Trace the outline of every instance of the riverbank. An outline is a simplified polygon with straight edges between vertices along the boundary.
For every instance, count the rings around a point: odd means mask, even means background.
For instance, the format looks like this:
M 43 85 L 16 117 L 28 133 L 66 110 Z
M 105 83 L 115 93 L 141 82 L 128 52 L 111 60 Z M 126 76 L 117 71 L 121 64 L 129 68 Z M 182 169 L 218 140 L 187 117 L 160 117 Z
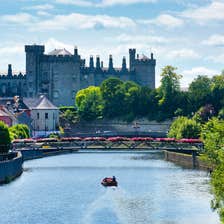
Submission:
M 1 157 L 5 157 L 0 160 L 0 184 L 8 183 L 9 182 L 13 180 L 17 177 L 21 175 L 23 171 L 23 161 L 22 154 L 19 152 L 15 152 L 17 153 L 10 153 L 6 155 L 1 155 Z
M 187 154 L 176 152 L 172 152 L 164 150 L 165 160 L 171 162 L 172 162 L 185 168 L 196 169 L 208 171 L 208 170 L 210 171 L 212 169 L 206 162 L 201 160 L 200 157 L 195 154 Z

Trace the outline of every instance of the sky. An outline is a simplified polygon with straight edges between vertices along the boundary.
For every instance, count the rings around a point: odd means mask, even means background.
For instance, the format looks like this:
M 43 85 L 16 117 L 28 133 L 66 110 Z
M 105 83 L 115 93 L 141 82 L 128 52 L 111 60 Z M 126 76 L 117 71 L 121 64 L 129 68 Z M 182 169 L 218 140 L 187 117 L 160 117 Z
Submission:
M 108 58 L 112 53 L 115 67 L 121 67 L 122 57 L 126 56 L 128 60 L 128 48 L 136 48 L 137 53 L 149 56 L 152 51 L 157 61 L 156 72 L 156 86 L 159 86 L 161 70 L 165 65 L 171 65 L 178 68 L 177 73 L 182 75 L 181 86 L 186 87 L 199 75 L 207 75 L 210 77 L 221 73 L 224 68 L 224 0 L 7 0 L 0 0 L 1 5 L 0 12 L 0 72 L 3 73 L 7 71 L 7 65 L 12 64 L 15 73 L 20 71 L 25 72 L 25 58 L 24 45 L 31 44 L 44 44 L 46 53 L 56 48 L 65 48 L 72 53 L 77 45 L 81 57 L 86 59 L 88 64 L 89 55 L 99 55 L 104 62 L 104 66 L 108 65 Z

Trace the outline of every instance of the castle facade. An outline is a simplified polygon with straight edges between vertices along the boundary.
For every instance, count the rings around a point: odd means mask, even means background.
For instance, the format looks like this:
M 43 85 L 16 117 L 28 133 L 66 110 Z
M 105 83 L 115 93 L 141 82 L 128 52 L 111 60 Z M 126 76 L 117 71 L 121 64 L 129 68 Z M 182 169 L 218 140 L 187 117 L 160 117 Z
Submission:
M 112 55 L 109 56 L 109 66 L 105 68 L 99 56 L 96 57 L 96 61 L 94 64 L 94 59 L 92 55 L 89 60 L 89 64 L 87 67 L 85 60 L 78 53 L 78 49 L 75 47 L 73 54 L 65 49 L 56 49 L 45 55 L 45 47 L 42 45 L 25 45 L 26 59 L 26 74 L 13 75 L 11 64 L 8 68 L 8 74 L 0 76 L 0 97 L 8 97 L 18 95 L 24 97 L 34 98 L 41 94 L 45 94 L 56 106 L 67 105 L 74 105 L 74 100 L 75 96 L 78 91 L 91 85 L 100 85 L 102 81 L 110 77 L 117 77 L 125 81 L 131 80 L 143 86 L 147 86 L 154 90 L 155 86 L 155 69 L 156 61 L 151 53 L 150 59 L 144 55 L 136 55 L 136 49 L 129 49 L 129 68 L 127 67 L 126 58 L 123 58 L 121 68 L 114 68 Z

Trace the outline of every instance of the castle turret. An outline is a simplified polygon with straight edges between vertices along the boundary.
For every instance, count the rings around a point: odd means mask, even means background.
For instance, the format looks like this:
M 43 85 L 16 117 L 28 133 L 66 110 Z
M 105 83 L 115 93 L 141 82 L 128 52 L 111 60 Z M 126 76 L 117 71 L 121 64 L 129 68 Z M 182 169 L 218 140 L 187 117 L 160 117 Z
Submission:
M 134 70 L 134 66 L 136 54 L 136 49 L 129 49 L 129 67 L 130 71 L 133 71 Z
M 94 68 L 94 61 L 93 56 L 90 56 L 89 66 L 90 70 L 93 70 Z
M 76 45 L 74 48 L 74 55 L 77 56 L 78 56 L 78 49 Z
M 113 71 L 114 70 L 113 65 L 113 59 L 112 55 L 109 55 L 109 66 L 108 70 L 111 71 Z
M 122 70 L 123 72 L 127 71 L 126 58 L 127 57 L 123 57 L 122 62 Z
M 98 55 L 96 58 L 96 69 L 99 70 L 101 69 L 100 62 L 100 57 Z
M 12 65 L 10 64 L 8 64 L 8 77 L 11 78 L 12 76 Z

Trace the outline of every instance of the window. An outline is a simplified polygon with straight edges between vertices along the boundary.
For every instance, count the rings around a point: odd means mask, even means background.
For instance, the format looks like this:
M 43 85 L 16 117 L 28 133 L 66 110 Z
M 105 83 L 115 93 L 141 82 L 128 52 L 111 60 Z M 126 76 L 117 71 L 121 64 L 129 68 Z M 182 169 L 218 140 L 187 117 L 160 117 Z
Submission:
M 39 119 L 40 115 L 39 117 L 39 113 L 37 113 L 37 119 Z
M 45 119 L 48 119 L 48 113 L 45 113 Z

